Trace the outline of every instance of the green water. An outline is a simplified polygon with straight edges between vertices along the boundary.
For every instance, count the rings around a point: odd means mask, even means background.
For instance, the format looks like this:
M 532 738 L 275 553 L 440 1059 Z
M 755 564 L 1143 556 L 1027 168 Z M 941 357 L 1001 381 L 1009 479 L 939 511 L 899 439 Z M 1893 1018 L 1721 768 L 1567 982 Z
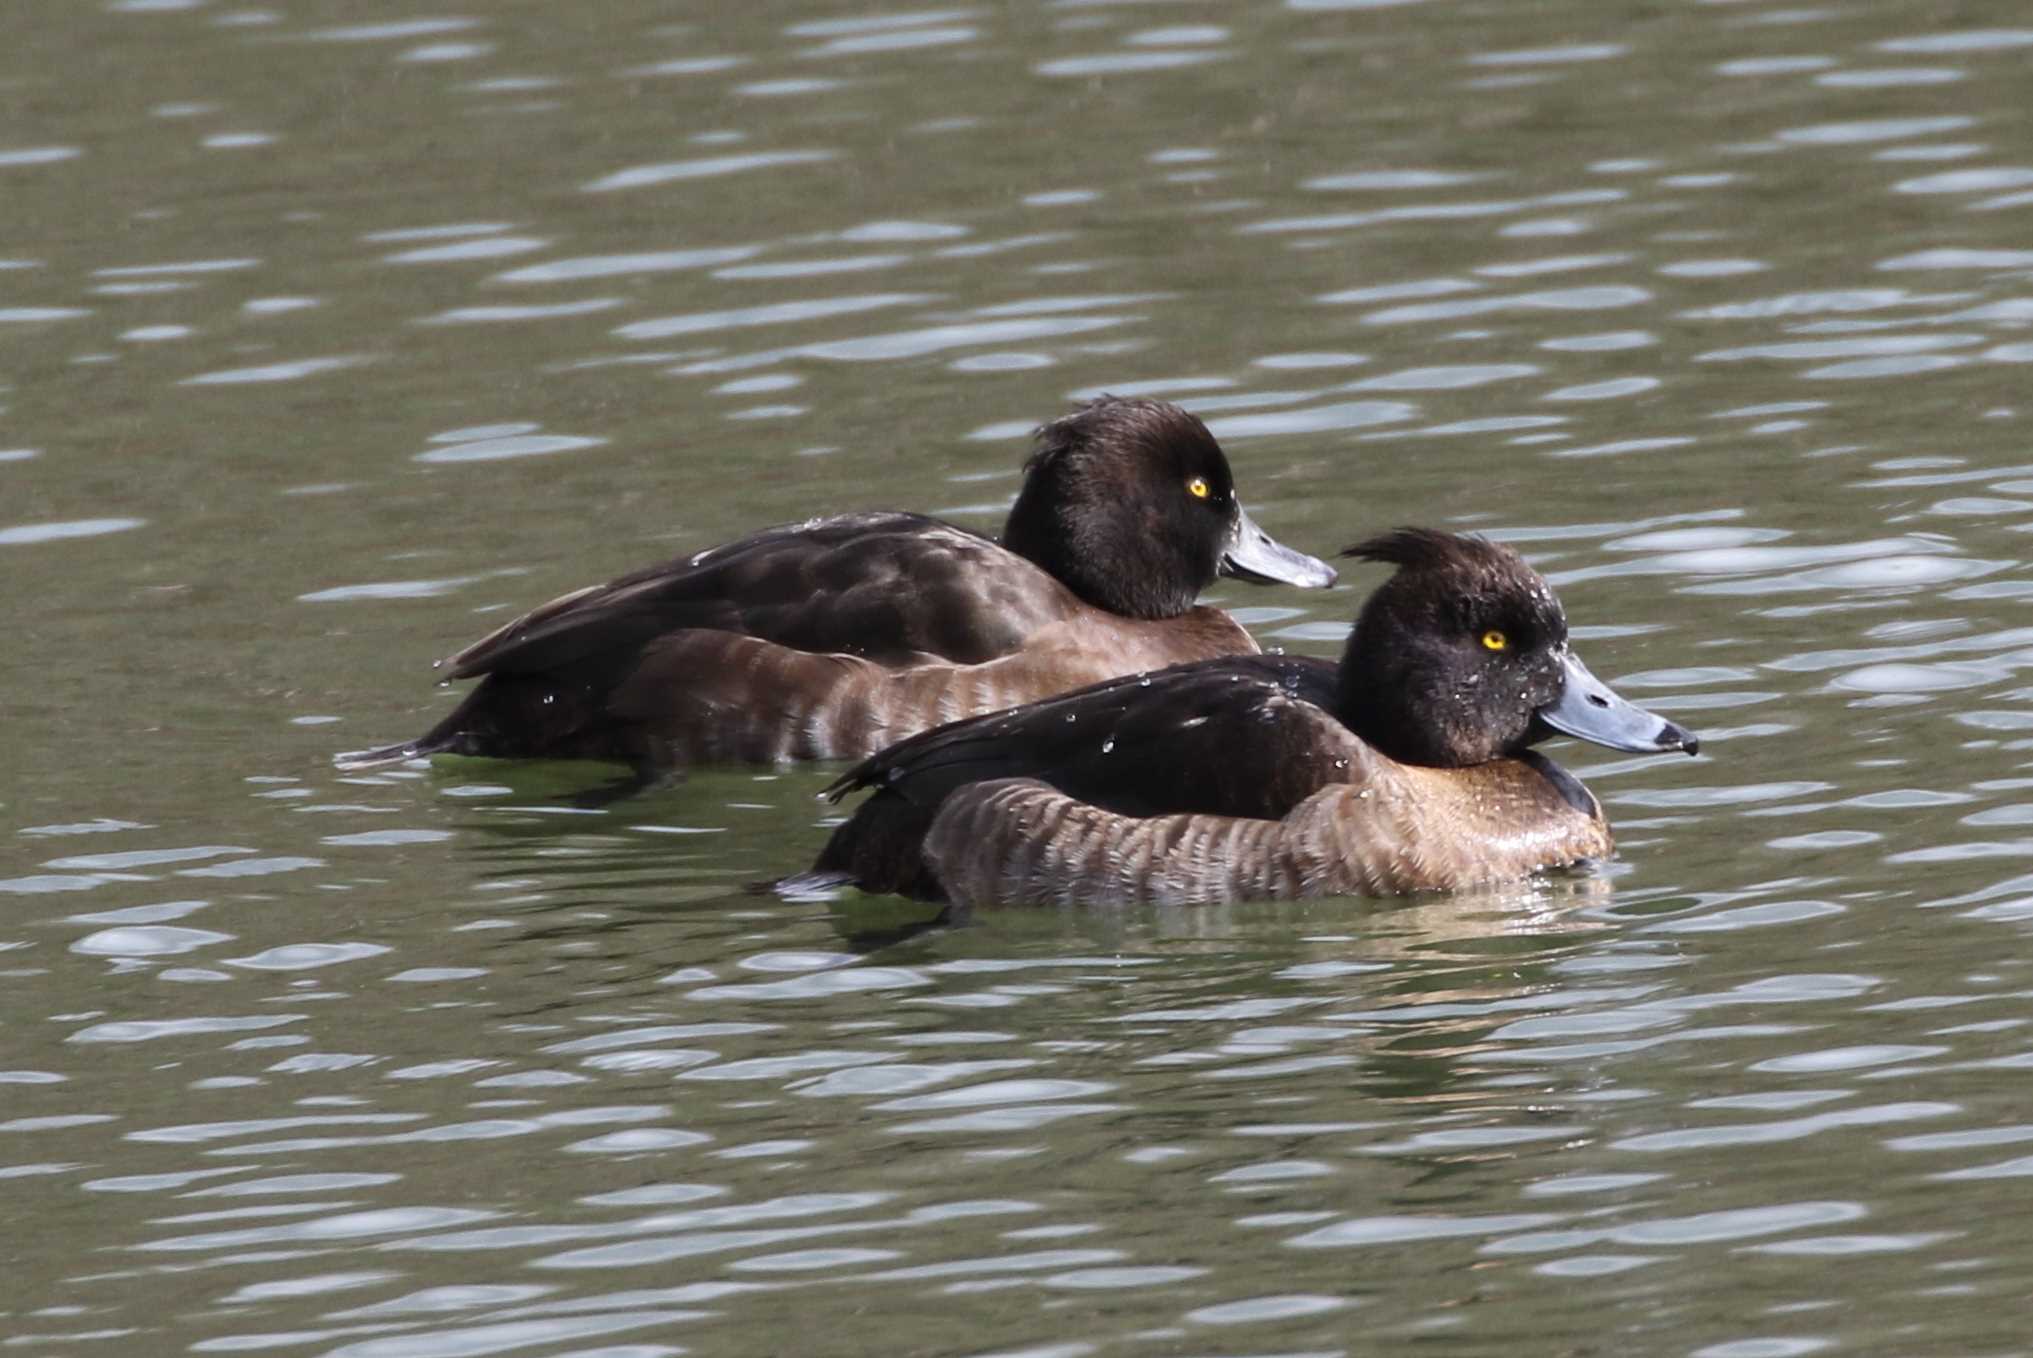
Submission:
M 8 599 L 0 805 L 3 1338 L 24 1354 L 240 1352 L 406 1358 L 483 1354 L 1665 1353 L 1717 1358 L 2025 1351 L 2029 919 L 2027 530 L 2033 505 L 2022 366 L 2033 357 L 2033 139 L 2021 114 L 2033 30 L 2010 4 L 1054 5 L 907 11 L 499 3 L 463 9 L 30 0 L 0 15 L 0 560 Z M 1323 554 L 1395 522 L 1472 526 L 1516 541 L 1558 584 L 1595 672 L 1703 735 L 1699 761 L 1555 747 L 1606 803 L 1623 852 L 1605 876 L 1453 898 L 1168 911 L 992 911 L 952 928 L 899 901 L 781 902 L 744 885 L 805 866 L 825 835 L 824 770 L 702 771 L 681 786 L 588 815 L 562 800 L 600 770 L 460 763 L 343 777 L 330 754 L 416 733 L 445 707 L 428 662 L 551 594 L 768 523 L 876 505 L 997 523 L 1031 426 L 1099 390 L 1163 394 L 1202 412 L 1229 449 L 1250 512 L 1283 541 Z M 1330 654 L 1373 569 L 1328 592 L 1218 590 L 1267 644 Z

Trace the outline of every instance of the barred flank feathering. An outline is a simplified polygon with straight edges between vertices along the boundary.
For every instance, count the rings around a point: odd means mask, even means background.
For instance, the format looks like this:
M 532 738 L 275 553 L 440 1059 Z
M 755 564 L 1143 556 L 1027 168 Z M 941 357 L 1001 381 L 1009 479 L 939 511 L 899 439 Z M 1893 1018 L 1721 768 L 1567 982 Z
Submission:
M 1361 785 L 1337 784 L 1313 793 L 1280 821 L 1188 814 L 1144 818 L 1120 815 L 1077 800 L 1033 779 L 1005 779 L 969 785 L 945 799 L 924 841 L 925 856 L 953 902 L 970 905 L 1023 902 L 1199 904 L 1238 899 L 1384 894 L 1449 889 L 1524 876 L 1536 870 L 1609 855 L 1614 843 L 1597 806 L 1577 807 L 1528 760 L 1503 760 L 1476 771 L 1488 775 L 1467 784 L 1436 771 L 1402 766 Z M 1423 833 L 1434 824 L 1454 831 L 1442 838 Z

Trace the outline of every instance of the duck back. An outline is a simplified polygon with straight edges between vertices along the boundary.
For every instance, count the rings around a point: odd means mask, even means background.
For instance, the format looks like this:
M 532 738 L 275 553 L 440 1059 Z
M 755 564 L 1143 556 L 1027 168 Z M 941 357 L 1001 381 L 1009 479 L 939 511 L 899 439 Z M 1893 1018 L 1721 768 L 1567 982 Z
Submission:
M 758 638 L 803 651 L 850 653 L 892 666 L 929 656 L 960 664 L 980 663 L 1016 649 L 1030 631 L 1078 613 L 1080 602 L 1053 578 L 988 539 L 927 516 L 898 512 L 847 514 L 764 530 L 727 545 L 670 560 L 542 604 L 439 663 L 452 679 L 551 671 L 599 653 L 624 660 L 657 636 L 688 629 L 709 629 Z

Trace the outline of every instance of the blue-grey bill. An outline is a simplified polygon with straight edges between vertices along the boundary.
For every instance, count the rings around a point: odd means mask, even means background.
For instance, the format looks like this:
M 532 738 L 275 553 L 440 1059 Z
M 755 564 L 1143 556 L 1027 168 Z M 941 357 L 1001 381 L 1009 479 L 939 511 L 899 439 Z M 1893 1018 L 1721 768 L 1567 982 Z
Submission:
M 1668 720 L 1628 702 L 1594 676 L 1572 651 L 1562 651 L 1564 682 L 1561 696 L 1536 711 L 1538 720 L 1556 732 L 1624 751 L 1651 753 L 1680 750 L 1692 755 L 1699 752 L 1699 740 L 1694 734 Z
M 1324 561 L 1282 545 L 1265 532 L 1238 506 L 1236 524 L 1220 563 L 1221 574 L 1256 583 L 1285 583 L 1304 588 L 1323 588 L 1334 583 L 1338 577 L 1336 570 Z

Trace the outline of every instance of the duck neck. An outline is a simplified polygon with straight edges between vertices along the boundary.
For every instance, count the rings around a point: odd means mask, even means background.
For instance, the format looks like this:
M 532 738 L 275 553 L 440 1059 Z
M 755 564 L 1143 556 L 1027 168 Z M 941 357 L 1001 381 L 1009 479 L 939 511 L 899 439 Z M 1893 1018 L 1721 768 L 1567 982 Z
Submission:
M 1183 544 L 1172 542 L 1159 524 L 1147 523 L 1130 535 L 1107 530 L 1122 523 L 1120 507 L 1107 514 L 1085 512 L 1063 472 L 1060 458 L 1030 469 L 1003 528 L 1002 545 L 1051 574 L 1086 603 L 1118 615 L 1150 621 L 1176 616 L 1188 610 L 1206 581 L 1198 581 Z
M 1451 680 L 1440 665 L 1415 644 L 1390 641 L 1401 629 L 1381 624 L 1375 596 L 1360 615 L 1344 649 L 1337 680 L 1337 716 L 1355 734 L 1378 752 L 1402 763 L 1444 768 L 1459 767 L 1479 761 L 1461 755 L 1473 742 L 1473 733 L 1462 729 L 1463 717 L 1446 698 Z

